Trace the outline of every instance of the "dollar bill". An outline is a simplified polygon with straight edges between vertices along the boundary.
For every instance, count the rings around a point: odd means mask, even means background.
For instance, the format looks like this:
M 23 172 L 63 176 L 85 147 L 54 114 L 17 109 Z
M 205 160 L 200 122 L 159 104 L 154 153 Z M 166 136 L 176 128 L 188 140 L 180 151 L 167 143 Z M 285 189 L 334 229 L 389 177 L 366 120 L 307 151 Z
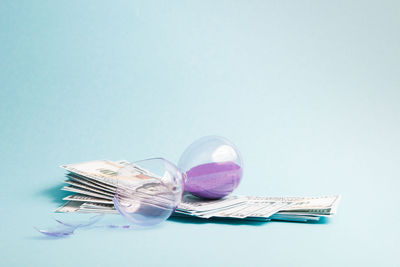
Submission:
M 94 180 L 102 183 L 106 185 L 116 186 L 117 184 L 116 177 L 117 171 L 125 165 L 120 162 L 114 162 L 106 160 L 96 160 L 98 161 L 93 161 L 74 164 L 65 165 L 59 166 L 73 174 Z
M 102 194 L 101 194 L 87 190 L 82 189 L 77 187 L 71 186 L 64 186 L 61 190 L 72 192 L 84 195 L 90 196 L 112 200 L 112 198 L 113 197 Z
M 105 204 L 109 204 L 113 205 L 113 201 L 102 198 L 94 197 L 86 195 L 80 194 L 73 194 L 75 195 L 70 195 L 62 199 L 66 201 L 79 202 L 96 203 Z
M 84 184 L 75 182 L 70 180 L 65 180 L 64 182 L 76 188 L 78 188 L 85 191 L 93 192 L 106 196 L 114 197 L 115 192 L 110 192 L 98 187 L 89 186 Z

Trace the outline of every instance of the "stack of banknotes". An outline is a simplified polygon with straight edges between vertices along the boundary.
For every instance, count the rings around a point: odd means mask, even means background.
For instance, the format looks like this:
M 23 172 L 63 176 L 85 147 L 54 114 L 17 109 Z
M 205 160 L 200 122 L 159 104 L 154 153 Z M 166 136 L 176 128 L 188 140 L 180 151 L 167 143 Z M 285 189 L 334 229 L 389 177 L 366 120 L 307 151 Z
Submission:
M 330 217 L 336 213 L 340 198 L 340 195 L 313 197 L 266 197 L 244 196 L 228 196 L 224 198 L 216 200 L 204 200 L 185 193 L 182 201 L 173 214 L 173 216 L 188 217 L 194 217 L 206 219 L 214 218 L 263 221 L 276 220 L 306 222 L 313 222 L 325 217 Z M 112 199 L 116 190 L 116 175 L 119 169 L 130 162 L 124 161 L 116 161 L 100 160 L 60 166 L 67 171 L 65 183 L 67 184 L 61 189 L 74 193 L 62 199 L 68 202 L 54 211 L 58 212 L 108 213 L 117 213 L 114 207 Z

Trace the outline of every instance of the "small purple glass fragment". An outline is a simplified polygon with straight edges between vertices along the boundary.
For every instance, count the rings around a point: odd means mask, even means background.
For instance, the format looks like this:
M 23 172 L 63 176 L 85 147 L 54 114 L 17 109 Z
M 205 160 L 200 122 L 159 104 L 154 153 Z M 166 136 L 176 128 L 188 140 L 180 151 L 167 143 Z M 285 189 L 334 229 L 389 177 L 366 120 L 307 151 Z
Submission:
M 217 199 L 230 194 L 239 184 L 242 174 L 242 168 L 234 162 L 213 162 L 195 166 L 186 172 L 187 177 L 187 181 L 185 184 L 185 190 L 198 197 L 210 199 Z

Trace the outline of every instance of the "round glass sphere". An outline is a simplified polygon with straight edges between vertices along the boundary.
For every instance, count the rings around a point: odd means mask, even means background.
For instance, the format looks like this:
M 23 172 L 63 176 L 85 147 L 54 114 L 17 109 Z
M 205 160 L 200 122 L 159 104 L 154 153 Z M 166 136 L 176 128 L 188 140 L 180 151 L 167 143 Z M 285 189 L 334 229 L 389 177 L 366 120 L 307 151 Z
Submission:
M 179 161 L 178 166 L 186 175 L 186 180 L 184 185 L 184 189 L 195 196 L 208 199 L 217 199 L 228 195 L 239 185 L 242 175 L 242 160 L 239 152 L 233 144 L 225 138 L 217 136 L 206 136 L 192 143 L 183 153 Z
M 116 175 L 117 183 L 116 188 L 116 192 L 113 199 L 114 205 L 121 215 L 122 215 L 135 225 L 148 226 L 157 224 L 167 219 L 174 211 L 181 201 L 183 193 L 183 175 L 175 165 L 164 159 L 160 158 L 155 158 L 136 162 L 126 165 L 119 170 Z

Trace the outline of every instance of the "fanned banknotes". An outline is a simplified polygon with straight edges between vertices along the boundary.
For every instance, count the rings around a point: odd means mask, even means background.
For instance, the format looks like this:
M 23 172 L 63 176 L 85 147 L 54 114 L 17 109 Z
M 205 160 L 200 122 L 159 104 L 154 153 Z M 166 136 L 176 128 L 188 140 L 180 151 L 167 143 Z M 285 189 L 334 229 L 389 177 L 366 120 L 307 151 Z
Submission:
M 195 217 L 204 219 L 217 218 L 243 220 L 255 220 L 262 221 L 277 220 L 307 222 L 312 221 L 317 221 L 324 217 L 330 217 L 336 213 L 340 199 L 340 195 L 316 197 L 265 197 L 243 196 L 230 196 L 216 200 L 206 200 L 200 199 L 189 194 L 185 194 L 181 203 L 172 216 L 189 217 Z M 113 196 L 116 190 L 116 174 L 118 170 L 130 162 L 124 161 L 119 161 L 115 162 L 104 160 L 99 160 L 60 166 L 67 171 L 65 183 L 67 184 L 61 189 L 74 193 L 62 199 L 68 202 L 54 211 L 59 212 L 105 213 L 117 213 L 113 205 Z M 149 173 L 145 170 L 139 168 L 138 171 L 144 173 Z

